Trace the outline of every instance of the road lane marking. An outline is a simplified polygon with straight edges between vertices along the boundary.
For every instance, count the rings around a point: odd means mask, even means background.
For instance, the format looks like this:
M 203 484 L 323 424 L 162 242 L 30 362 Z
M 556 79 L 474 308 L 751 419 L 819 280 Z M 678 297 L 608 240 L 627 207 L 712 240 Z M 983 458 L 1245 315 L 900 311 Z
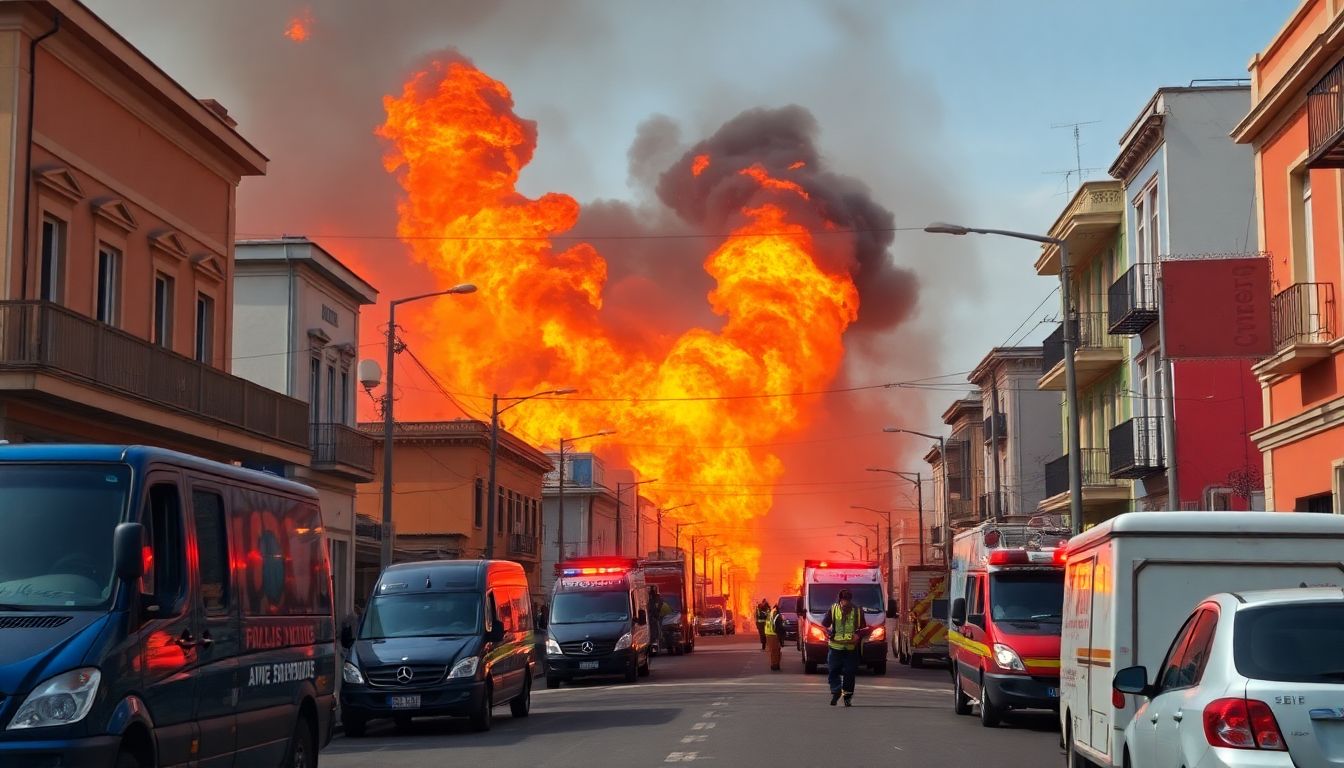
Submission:
M 712 722 L 698 722 L 692 725 L 692 730 L 708 730 L 712 729 L 716 727 L 716 723 Z
M 671 752 L 665 760 L 666 763 L 687 762 L 695 761 L 698 757 L 699 752 Z
M 697 743 L 707 741 L 707 735 L 698 735 L 692 734 L 683 737 L 680 742 L 684 744 L 691 743 Z

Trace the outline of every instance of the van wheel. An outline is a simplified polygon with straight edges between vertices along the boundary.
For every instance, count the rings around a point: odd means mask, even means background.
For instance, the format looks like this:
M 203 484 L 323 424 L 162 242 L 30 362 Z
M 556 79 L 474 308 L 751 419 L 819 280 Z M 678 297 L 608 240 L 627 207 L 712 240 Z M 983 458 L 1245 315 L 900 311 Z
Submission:
M 546 680 L 546 685 L 548 689 L 557 689 L 561 687 L 562 683 L 561 679 L 555 676 L 547 675 Z
M 982 676 L 981 683 L 980 708 L 980 719 L 983 726 L 989 728 L 997 727 L 1001 722 L 1003 710 L 995 705 L 990 701 L 988 689 L 985 685 Z
M 1071 728 L 1067 728 L 1065 732 L 1065 768 L 1094 768 L 1094 764 L 1079 754 L 1074 748 L 1074 742 L 1072 737 Z M 1126 768 L 1130 768 L 1130 763 L 1127 748 L 1124 754 L 1125 755 L 1123 764 Z
M 624 680 L 627 683 L 636 683 L 638 676 L 638 662 L 633 660 L 626 670 Z
M 290 740 L 287 754 L 282 765 L 286 768 L 317 768 L 317 752 L 313 728 L 307 715 L 301 715 L 296 723 L 295 728 Z
M 643 677 L 648 677 L 651 672 L 650 660 L 646 658 L 643 664 L 638 669 L 638 676 Z
M 492 726 L 494 701 L 492 686 L 487 682 L 480 704 L 470 718 L 472 729 L 478 732 L 485 732 L 490 730 Z
M 367 719 L 360 716 L 342 714 L 342 725 L 344 733 L 347 737 L 356 738 L 361 738 L 365 736 L 367 727 Z
M 804 660 L 804 666 L 805 674 L 816 674 L 818 670 L 818 663 L 816 662 L 808 661 Z
M 966 716 L 972 714 L 970 698 L 964 692 L 962 688 L 960 675 L 954 671 L 953 675 L 954 681 L 954 714 Z
M 519 695 L 510 702 L 510 710 L 513 717 L 518 718 L 526 718 L 530 713 L 530 703 L 532 684 L 530 677 L 524 680 L 523 689 Z

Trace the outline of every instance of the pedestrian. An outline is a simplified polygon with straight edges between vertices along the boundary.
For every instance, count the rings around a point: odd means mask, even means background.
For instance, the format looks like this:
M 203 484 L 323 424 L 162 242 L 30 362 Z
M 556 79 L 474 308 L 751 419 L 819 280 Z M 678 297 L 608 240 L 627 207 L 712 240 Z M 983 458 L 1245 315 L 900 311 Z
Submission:
M 764 630 L 767 643 L 767 650 L 771 671 L 781 671 L 781 646 L 780 641 L 784 631 L 783 619 L 779 612 L 779 605 L 772 606 L 764 626 Z
M 822 620 L 822 624 L 827 630 L 829 648 L 827 658 L 829 688 L 831 693 L 830 705 L 835 706 L 843 694 L 845 707 L 851 707 L 860 653 L 859 646 L 861 637 L 868 632 L 860 607 L 854 604 L 850 590 L 842 588 L 826 616 Z
M 766 649 L 766 642 L 765 625 L 769 612 L 769 605 L 766 599 L 762 598 L 755 611 L 755 619 L 762 650 Z

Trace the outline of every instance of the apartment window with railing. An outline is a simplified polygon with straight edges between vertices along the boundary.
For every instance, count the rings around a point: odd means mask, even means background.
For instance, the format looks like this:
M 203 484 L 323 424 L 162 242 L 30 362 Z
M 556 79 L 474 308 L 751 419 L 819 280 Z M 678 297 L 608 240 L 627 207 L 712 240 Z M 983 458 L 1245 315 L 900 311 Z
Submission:
M 213 359 L 214 315 L 214 299 L 205 294 L 198 294 L 196 299 L 195 336 L 195 349 L 194 356 L 197 361 L 206 364 L 211 364 Z
M 101 243 L 98 248 L 97 261 L 96 319 L 109 325 L 117 325 L 119 321 L 120 297 L 120 281 L 122 254 L 118 249 Z
M 39 298 L 45 301 L 61 302 L 63 298 L 63 276 L 66 258 L 67 238 L 67 225 L 65 221 L 47 214 L 42 220 L 40 249 L 40 275 Z
M 174 311 L 174 279 L 162 273 L 156 273 L 154 281 L 153 343 L 163 347 L 171 348 Z

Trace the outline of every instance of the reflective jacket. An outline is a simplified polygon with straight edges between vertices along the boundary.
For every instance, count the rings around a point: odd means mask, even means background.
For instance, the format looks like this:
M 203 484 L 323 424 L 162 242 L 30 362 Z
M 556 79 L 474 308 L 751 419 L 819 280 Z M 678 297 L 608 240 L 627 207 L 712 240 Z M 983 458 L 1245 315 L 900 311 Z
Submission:
M 840 605 L 836 602 L 822 621 L 822 625 L 830 629 L 829 647 L 836 650 L 853 650 L 857 647 L 859 634 L 866 626 L 862 616 L 862 609 L 857 605 L 851 604 L 849 612 L 845 612 Z

